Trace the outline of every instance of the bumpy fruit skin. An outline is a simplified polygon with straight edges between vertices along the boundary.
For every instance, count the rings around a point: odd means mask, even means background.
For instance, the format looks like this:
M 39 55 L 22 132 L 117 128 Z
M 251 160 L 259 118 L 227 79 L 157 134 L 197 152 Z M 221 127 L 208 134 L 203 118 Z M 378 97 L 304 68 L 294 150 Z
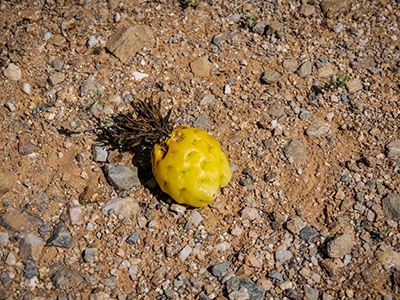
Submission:
M 169 194 L 176 202 L 194 207 L 202 207 L 214 200 L 219 193 L 221 187 L 226 186 L 232 177 L 229 163 L 218 142 L 203 130 L 186 126 L 180 126 L 172 131 L 168 140 L 155 146 L 152 152 L 152 170 L 156 180 L 163 192 Z

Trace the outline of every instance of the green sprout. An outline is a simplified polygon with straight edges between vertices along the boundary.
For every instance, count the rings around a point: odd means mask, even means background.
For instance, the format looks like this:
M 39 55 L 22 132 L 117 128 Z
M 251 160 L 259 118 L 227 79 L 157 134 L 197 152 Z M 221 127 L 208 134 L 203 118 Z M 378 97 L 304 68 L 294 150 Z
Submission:
M 183 0 L 184 3 L 186 7 L 197 7 L 199 5 L 200 1 L 201 0 Z
M 379 237 L 383 240 L 389 237 L 389 236 L 391 232 L 389 228 L 385 227 L 380 231 Z
M 348 74 L 337 77 L 335 76 L 331 76 L 330 82 L 326 84 L 326 88 L 337 87 L 343 87 L 350 78 L 350 77 Z
M 253 14 L 248 14 L 246 17 L 245 21 L 244 22 L 245 26 L 251 29 L 252 28 L 256 25 L 256 23 L 257 17 Z

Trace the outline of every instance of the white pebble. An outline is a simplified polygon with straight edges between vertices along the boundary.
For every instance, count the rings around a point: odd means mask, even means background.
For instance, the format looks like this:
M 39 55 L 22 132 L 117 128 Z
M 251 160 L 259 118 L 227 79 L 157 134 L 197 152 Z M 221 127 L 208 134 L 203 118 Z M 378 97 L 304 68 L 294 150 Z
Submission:
M 43 38 L 46 42 L 48 40 L 52 37 L 52 33 L 50 32 L 46 32 L 43 37 Z
M 230 94 L 231 93 L 231 89 L 230 85 L 225 85 L 224 92 L 226 94 Z
M 16 264 L 16 260 L 14 254 L 11 252 L 10 252 L 7 257 L 6 262 L 6 264 L 10 265 L 14 265 Z
M 134 80 L 139 81 L 149 76 L 148 74 L 143 73 L 135 71 L 132 72 L 133 78 Z
M 226 242 L 224 242 L 217 244 L 215 247 L 215 249 L 218 251 L 225 251 L 229 249 L 230 248 L 230 244 Z
M 1 246 L 5 246 L 7 245 L 9 240 L 9 236 L 7 232 L 0 232 L 0 244 Z
M 187 259 L 187 257 L 191 254 L 192 250 L 192 249 L 193 248 L 188 245 L 186 245 L 181 251 L 179 255 L 181 260 L 183 261 Z
M 202 219 L 202 217 L 199 212 L 195 210 L 195 211 L 192 212 L 191 216 L 191 220 L 194 226 L 196 227 L 201 223 Z
M 28 83 L 23 83 L 23 87 L 22 89 L 25 94 L 30 95 L 31 93 L 31 85 Z
M 335 113 L 331 112 L 327 114 L 327 119 L 328 121 L 332 121 L 333 117 L 334 119 L 334 114 Z

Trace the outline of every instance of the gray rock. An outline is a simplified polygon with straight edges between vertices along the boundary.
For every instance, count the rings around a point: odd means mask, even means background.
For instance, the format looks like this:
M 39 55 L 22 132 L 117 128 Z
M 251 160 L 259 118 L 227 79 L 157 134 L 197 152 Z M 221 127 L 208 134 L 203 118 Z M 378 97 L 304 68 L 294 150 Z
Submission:
M 339 24 L 335 24 L 333 28 L 333 30 L 335 33 L 339 33 L 343 30 L 343 26 L 344 27 L 342 23 L 337 23 Z
M 20 243 L 19 248 L 20 250 L 19 254 L 20 258 L 24 261 L 28 260 L 37 261 L 41 257 L 41 253 L 44 246 L 44 242 L 42 238 L 36 236 L 28 233 Z
M 9 240 L 9 236 L 7 232 L 0 232 L 0 246 L 5 246 L 7 245 Z
M 122 190 L 128 190 L 138 186 L 141 184 L 138 175 L 136 167 L 129 167 L 120 165 L 106 164 L 104 170 L 105 170 L 105 174 L 110 183 L 117 189 Z
M 115 285 L 117 281 L 117 277 L 115 276 L 111 276 L 102 280 L 101 281 L 102 284 L 106 286 L 115 286 Z
M 347 11 L 350 7 L 350 1 L 348 0 L 322 0 L 320 5 L 322 10 L 322 11 L 326 17 L 330 18 L 334 18 Z
M 261 78 L 262 82 L 268 84 L 276 82 L 280 79 L 280 75 L 277 71 L 271 70 L 265 70 L 267 71 L 263 72 Z
M 272 270 L 268 272 L 268 277 L 274 279 L 281 281 L 284 281 L 284 278 L 283 274 L 275 270 Z
M 291 233 L 296 235 L 297 234 L 306 226 L 306 223 L 299 218 L 297 217 L 294 218 L 290 220 L 286 223 L 286 227 Z
M 204 96 L 203 97 L 200 102 L 200 105 L 204 105 L 213 104 L 215 101 L 215 96 L 212 95 L 212 94 L 208 94 Z
M 126 27 L 122 28 L 113 34 L 108 41 L 106 45 L 106 48 L 117 57 L 124 63 L 134 56 L 135 56 L 137 52 L 145 48 L 150 49 L 155 46 L 156 40 L 153 32 L 149 26 L 145 25 L 132 25 L 134 26 Z
M 255 26 L 254 26 L 252 30 L 256 33 L 260 34 L 260 35 L 264 34 L 266 26 L 266 23 L 264 21 L 261 21 L 257 22 Z
M 15 209 L 8 209 L 2 216 L 0 220 L 0 225 L 12 231 L 20 233 L 29 233 L 33 231 L 43 223 L 41 218 L 33 214 L 26 211 Z
M 250 207 L 245 207 L 241 212 L 241 216 L 243 219 L 247 219 L 251 221 L 261 218 L 260 217 L 258 210 L 258 209 Z
M 99 43 L 99 38 L 98 38 L 95 36 L 90 36 L 86 44 L 87 47 L 90 48 L 96 47 Z
M 311 286 L 305 285 L 307 286 L 304 286 L 305 299 L 308 300 L 318 300 L 319 294 L 318 290 L 315 289 L 310 287 Z
M 400 158 L 400 140 L 396 140 L 391 142 L 387 145 L 387 156 L 390 158 Z
M 218 264 L 216 265 L 211 268 L 211 272 L 214 276 L 219 277 L 220 277 L 224 276 L 227 272 L 229 268 L 229 263 L 227 262 L 222 262 L 224 263 Z
M 24 263 L 24 277 L 29 280 L 38 275 L 39 275 L 39 271 L 37 267 L 34 262 L 33 262 L 29 260 Z
M 310 114 L 306 109 L 302 108 L 300 111 L 299 116 L 300 119 L 304 121 L 308 120 Z
M 194 121 L 193 126 L 193 127 L 203 129 L 201 130 L 205 130 L 209 129 L 212 124 L 213 121 L 207 116 L 205 115 L 201 115 Z
M 53 246 L 65 248 L 70 248 L 72 244 L 72 238 L 69 230 L 63 222 L 60 222 L 54 229 L 49 239 L 46 244 L 48 246 Z
M 287 59 L 285 60 L 284 60 L 282 65 L 284 69 L 285 69 L 290 72 L 295 72 L 298 68 L 298 64 L 297 60 L 293 59 Z
M 268 112 L 269 116 L 273 119 L 277 119 L 284 115 L 285 113 L 285 107 L 283 104 L 277 103 L 273 103 L 275 104 L 270 104 L 268 107 Z
M 109 200 L 105 205 L 102 210 L 103 213 L 107 215 L 108 214 L 113 213 L 116 215 L 128 218 L 135 212 L 137 211 L 138 207 L 137 203 L 135 202 L 134 201 L 131 197 L 123 198 L 116 197 Z
M 108 154 L 107 150 L 105 146 L 98 146 L 98 145 L 92 147 L 93 155 L 93 159 L 97 162 L 106 162 L 107 160 Z
M 55 286 L 60 289 L 70 289 L 78 287 L 83 281 L 84 280 L 83 278 L 78 271 L 56 264 L 55 264 L 51 266 L 50 265 L 49 276 Z
M 247 279 L 240 278 L 234 276 L 234 277 L 230 278 L 226 283 L 226 289 L 229 296 L 233 293 L 238 292 L 242 289 L 247 289 L 248 296 L 247 300 L 264 300 L 265 298 L 265 290 L 262 286 L 258 285 Z M 230 300 L 236 299 L 238 298 L 230 298 Z
M 97 88 L 94 81 L 94 77 L 91 75 L 92 76 L 88 76 L 88 78 L 83 81 L 80 87 L 79 96 L 82 97 L 88 97 L 92 96 L 96 93 L 97 89 Z
M 309 127 L 307 128 L 306 133 L 307 135 L 312 136 L 318 136 L 327 134 L 330 130 L 330 124 L 320 119 L 314 119 Z
M 65 79 L 65 75 L 62 73 L 58 72 L 54 72 L 49 75 L 49 81 L 52 86 L 56 85 L 64 81 Z
M 12 282 L 13 281 L 9 274 L 10 273 L 3 271 L 0 275 L 0 280 L 4 287 L 7 288 Z
M 387 194 L 382 200 L 382 207 L 385 214 L 391 219 L 395 221 L 400 220 L 400 196 L 396 194 L 392 193 Z
M 3 70 L 3 75 L 8 79 L 15 81 L 17 81 L 21 79 L 21 74 L 22 76 L 21 70 L 18 66 L 12 63 L 10 63 L 7 68 Z
M 314 229 L 313 228 L 309 226 L 305 226 L 300 232 L 300 238 L 306 242 L 309 243 L 315 238 L 319 235 L 318 232 L 314 231 Z
M 346 82 L 346 87 L 349 93 L 355 93 L 363 88 L 363 84 L 362 84 L 361 80 L 357 79 L 350 79 L 350 80 Z
M 85 261 L 86 262 L 91 264 L 95 262 L 98 250 L 97 248 L 86 248 L 84 252 L 83 257 Z
M 312 63 L 309 61 L 307 61 L 303 63 L 297 71 L 297 74 L 301 77 L 303 78 L 307 76 L 311 75 L 312 71 Z
M 128 244 L 134 244 L 138 241 L 139 237 L 139 234 L 136 232 L 133 233 L 128 237 L 126 241 L 127 241 Z
M 280 22 L 276 21 L 272 21 L 269 25 L 267 30 L 267 34 L 272 35 L 272 34 L 279 35 L 283 33 L 284 31 L 284 24 Z
M 63 61 L 62 61 L 58 59 L 54 59 L 52 62 L 52 64 L 53 68 L 57 71 L 61 71 L 63 66 Z
M 209 60 L 208 56 L 203 56 L 195 60 L 190 63 L 190 67 L 193 74 L 202 77 L 208 77 L 210 74 L 213 66 L 211 62 Z
M 299 140 L 291 140 L 289 143 L 283 150 L 285 156 L 291 163 L 298 164 L 305 164 L 307 161 L 307 152 L 305 147 L 303 143 Z
M 289 260 L 293 257 L 293 253 L 291 251 L 287 250 L 280 250 L 276 252 L 275 255 L 276 260 L 280 263 L 283 263 Z
M 327 251 L 328 255 L 332 258 L 342 258 L 342 257 L 350 252 L 353 246 L 353 236 L 350 234 L 343 234 L 328 242 L 327 247 Z

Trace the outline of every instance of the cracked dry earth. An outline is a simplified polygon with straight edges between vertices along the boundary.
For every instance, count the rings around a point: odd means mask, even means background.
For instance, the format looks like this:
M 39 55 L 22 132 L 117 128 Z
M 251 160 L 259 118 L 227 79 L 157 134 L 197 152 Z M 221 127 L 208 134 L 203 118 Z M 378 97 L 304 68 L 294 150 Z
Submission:
M 2 1 L 0 5 L 0 161 L 0 299 L 216 299 L 220 300 L 303 299 L 400 299 L 400 269 L 400 134 L 399 130 L 400 2 L 392 0 L 292 0 L 247 1 L 201 0 L 197 1 L 147 0 Z M 172 125 L 185 124 L 204 129 L 219 141 L 231 164 L 233 179 L 212 204 L 200 210 L 178 205 L 161 192 L 147 169 L 140 165 L 136 155 L 113 148 L 98 138 L 99 120 L 107 121 L 114 115 L 130 111 L 137 100 L 151 98 L 161 101 L 163 114 L 172 107 Z

